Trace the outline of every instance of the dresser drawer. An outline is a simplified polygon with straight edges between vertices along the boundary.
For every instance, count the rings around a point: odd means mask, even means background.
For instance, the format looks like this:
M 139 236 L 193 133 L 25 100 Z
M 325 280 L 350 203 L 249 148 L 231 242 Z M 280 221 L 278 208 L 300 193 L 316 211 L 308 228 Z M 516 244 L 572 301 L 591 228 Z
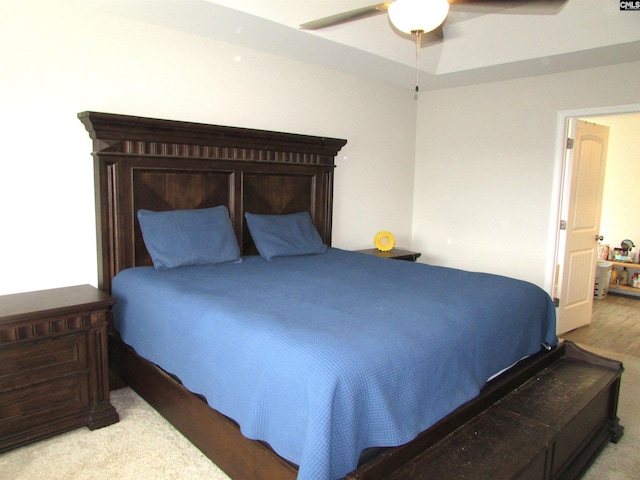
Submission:
M 85 372 L 60 379 L 0 394 L 0 438 L 18 433 L 22 433 L 30 429 L 50 422 L 52 418 L 61 418 L 87 409 L 89 405 L 88 382 L 88 376 Z
M 85 370 L 87 366 L 86 338 L 84 334 L 77 334 L 53 339 L 49 339 L 29 344 L 28 348 L 24 345 L 13 345 L 0 349 L 0 393 L 8 391 L 49 380 L 77 371 Z

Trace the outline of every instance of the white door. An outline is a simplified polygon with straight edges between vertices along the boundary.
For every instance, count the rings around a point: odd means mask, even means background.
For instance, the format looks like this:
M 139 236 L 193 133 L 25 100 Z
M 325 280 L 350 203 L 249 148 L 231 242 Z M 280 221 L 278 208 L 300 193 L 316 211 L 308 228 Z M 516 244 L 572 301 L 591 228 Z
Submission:
M 563 218 L 567 224 L 564 233 L 564 256 L 560 263 L 559 300 L 557 327 L 558 335 L 587 324 L 591 322 L 600 223 L 609 128 L 582 120 L 577 120 L 572 127 L 575 131 L 572 149 L 566 149 L 567 166 L 565 178 L 568 182 L 563 201 Z

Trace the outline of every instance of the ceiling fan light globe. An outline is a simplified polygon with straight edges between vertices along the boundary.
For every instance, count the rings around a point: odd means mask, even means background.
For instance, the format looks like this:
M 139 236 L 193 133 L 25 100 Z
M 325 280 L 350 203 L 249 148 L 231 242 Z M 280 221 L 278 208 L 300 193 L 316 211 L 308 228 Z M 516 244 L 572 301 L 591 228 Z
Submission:
M 388 6 L 388 15 L 391 22 L 398 30 L 407 33 L 411 33 L 419 31 L 425 32 L 429 32 L 440 26 L 447 16 L 449 9 L 449 4 L 447 0 L 397 0 Z

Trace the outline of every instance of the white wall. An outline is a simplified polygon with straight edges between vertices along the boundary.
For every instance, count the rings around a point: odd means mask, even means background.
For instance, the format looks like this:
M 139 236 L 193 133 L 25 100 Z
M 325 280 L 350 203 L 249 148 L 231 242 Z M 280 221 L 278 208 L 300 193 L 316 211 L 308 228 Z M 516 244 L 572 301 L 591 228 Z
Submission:
M 376 231 L 386 229 L 396 232 L 399 244 L 409 246 L 411 234 L 416 106 L 411 89 L 403 90 L 202 37 L 99 12 L 82 2 L 63 0 L 53 2 L 0 0 L 0 108 L 3 118 L 3 150 L 0 183 L 0 294 L 86 283 L 97 284 L 93 179 L 90 138 L 75 115 L 86 110 L 229 125 L 344 138 L 349 141 L 337 158 L 333 245 L 344 248 L 368 248 Z
M 487 271 L 523 279 L 548 288 L 549 242 L 553 205 L 557 198 L 553 185 L 556 165 L 558 112 L 567 110 L 640 103 L 640 90 L 634 88 L 640 75 L 640 62 L 579 71 L 428 92 L 421 94 L 418 110 L 412 247 L 423 252 L 420 261 L 472 270 Z
M 601 221 L 601 233 L 605 238 L 603 243 L 610 244 L 611 248 L 620 247 L 621 240 L 632 239 L 636 245 L 636 253 L 640 247 L 640 115 L 621 115 L 615 117 L 593 118 L 589 121 L 609 126 L 610 130 Z

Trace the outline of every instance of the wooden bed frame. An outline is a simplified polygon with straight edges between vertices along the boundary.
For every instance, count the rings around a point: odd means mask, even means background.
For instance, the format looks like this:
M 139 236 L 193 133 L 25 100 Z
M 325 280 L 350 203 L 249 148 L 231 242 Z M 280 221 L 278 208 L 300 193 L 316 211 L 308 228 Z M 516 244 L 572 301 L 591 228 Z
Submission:
M 100 289 L 110 294 L 112 278 L 122 269 L 151 264 L 135 214 L 138 209 L 161 210 L 199 208 L 227 205 L 243 255 L 256 253 L 244 219 L 244 212 L 278 214 L 309 211 L 324 242 L 331 246 L 334 159 L 347 140 L 91 112 L 77 114 L 93 140 Z M 562 344 L 550 351 L 540 353 L 521 362 L 488 384 L 477 398 L 461 407 L 412 441 L 400 447 L 372 449 L 363 454 L 359 467 L 346 477 L 354 480 L 379 479 L 401 474 L 398 478 L 428 478 L 421 475 L 440 464 L 447 455 L 438 455 L 439 460 L 424 461 L 470 423 L 486 415 L 535 379 L 560 377 L 550 373 L 578 362 L 597 370 L 598 382 L 591 380 L 571 389 L 581 393 L 584 406 L 562 415 L 564 427 L 557 432 L 544 429 L 542 450 L 517 452 L 521 462 L 500 478 L 578 478 L 608 441 L 618 439 L 622 432 L 616 414 L 622 364 L 591 355 L 570 344 Z M 136 391 L 233 479 L 286 480 L 296 478 L 297 468 L 276 454 L 265 444 L 244 437 L 234 422 L 212 409 L 196 394 L 183 387 L 177 379 L 139 356 L 111 329 L 110 360 L 112 388 L 122 380 Z M 564 437 L 571 438 L 580 435 L 580 442 L 566 447 Z M 589 421 L 588 433 L 572 430 Z M 591 388 L 594 382 L 599 385 L 597 392 Z M 497 478 L 493 472 L 485 478 Z

